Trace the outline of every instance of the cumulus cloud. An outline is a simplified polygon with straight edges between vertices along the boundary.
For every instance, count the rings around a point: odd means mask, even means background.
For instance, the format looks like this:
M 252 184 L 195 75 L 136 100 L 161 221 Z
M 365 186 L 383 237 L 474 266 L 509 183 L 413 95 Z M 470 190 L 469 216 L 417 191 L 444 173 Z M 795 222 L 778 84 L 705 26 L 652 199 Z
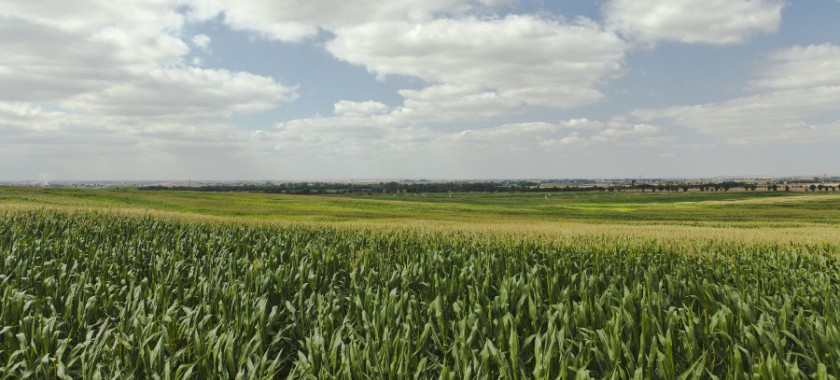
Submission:
M 380 102 L 372 101 L 357 102 L 353 101 L 342 100 L 334 104 L 334 114 L 342 116 L 368 116 L 382 114 L 389 111 L 390 108 L 386 105 Z
M 571 119 L 565 122 L 564 125 L 567 128 L 579 130 L 596 131 L 601 130 L 605 128 L 605 124 L 603 122 L 595 120 L 591 120 L 586 118 L 580 118 L 576 119 Z
M 617 126 L 613 126 L 600 132 L 597 137 L 604 139 L 617 139 L 629 136 L 646 136 L 655 135 L 661 132 L 662 128 L 658 126 L 646 124 L 634 124 L 636 125 L 622 126 L 624 125 Z
M 320 156 L 339 157 L 350 155 L 377 153 L 404 154 L 414 150 L 418 144 L 428 140 L 433 133 L 425 128 L 395 123 L 388 116 L 355 114 L 352 113 L 333 117 L 318 117 L 299 119 L 278 123 L 273 129 L 260 132 L 260 136 L 263 142 L 273 146 L 278 153 L 292 155 L 296 157 Z
M 217 144 L 232 146 L 236 145 L 248 134 L 238 130 L 229 124 L 210 122 L 191 125 L 184 125 L 176 120 L 156 119 L 142 119 L 48 110 L 42 107 L 24 103 L 0 102 L 0 130 L 4 135 L 3 146 L 36 144 L 44 148 L 59 146 L 71 146 L 83 151 L 111 146 L 173 145 L 188 144 L 192 145 Z
M 781 89 L 804 88 L 831 85 L 840 85 L 840 46 L 829 44 L 797 46 L 788 49 L 784 49 L 770 54 L 770 66 L 762 72 L 759 79 L 752 81 L 753 85 L 760 88 Z
M 840 103 L 840 86 L 822 87 L 776 91 L 720 102 L 689 106 L 680 106 L 661 109 L 649 109 L 634 111 L 633 115 L 645 120 L 657 120 L 664 123 L 689 127 L 702 133 L 721 138 L 731 143 L 741 144 L 758 143 L 773 141 L 813 141 L 821 138 L 837 136 L 836 123 L 815 121 L 809 123 L 809 119 L 818 120 L 826 116 L 831 117 L 830 112 L 836 109 L 836 105 Z
M 609 30 L 617 31 L 631 39 L 647 44 L 652 44 L 658 41 L 667 41 L 721 45 L 742 43 L 756 35 L 773 33 L 777 31 L 781 21 L 781 14 L 785 2 L 781 0 L 610 0 L 604 4 L 603 11 L 606 24 Z
M 603 124 L 582 119 L 555 123 L 547 129 L 522 124 L 467 132 L 431 130 L 426 124 L 486 119 L 522 112 L 528 104 L 568 108 L 597 101 L 605 82 L 621 74 L 626 43 L 587 19 L 574 23 L 538 16 L 497 17 L 494 10 L 512 4 L 507 0 L 368 1 L 348 4 L 323 1 L 301 2 L 296 1 L 231 3 L 211 0 L 156 0 L 148 2 L 106 2 L 86 0 L 71 5 L 24 2 L 7 3 L 0 11 L 0 46 L 5 54 L 0 66 L 0 148 L 3 157 L 25 157 L 32 162 L 61 166 L 64 173 L 86 177 L 83 170 L 100 161 L 145 173 L 142 162 L 196 161 L 195 157 L 295 157 L 314 156 L 345 157 L 375 153 L 402 157 L 422 151 L 452 152 L 494 146 L 497 152 L 515 149 L 548 149 L 585 143 Z M 300 119 L 278 123 L 275 128 L 251 131 L 236 127 L 227 118 L 235 114 L 266 111 L 297 98 L 297 88 L 284 85 L 270 77 L 215 68 L 200 68 L 189 63 L 190 51 L 208 51 L 212 40 L 205 34 L 186 34 L 185 23 L 217 18 L 234 29 L 246 30 L 281 41 L 300 41 L 326 30 L 332 35 L 325 48 L 339 59 L 364 66 L 376 75 L 408 75 L 426 82 L 420 89 L 401 89 L 402 103 L 392 107 L 377 101 L 336 101 L 332 116 Z M 390 44 L 394 52 L 379 50 L 370 43 Z M 470 148 L 469 140 L 485 140 L 486 144 Z
M 419 78 L 430 84 L 427 89 L 401 91 L 405 101 L 401 111 L 421 119 L 457 119 L 478 108 L 490 115 L 520 111 L 524 105 L 566 108 L 595 103 L 604 97 L 601 87 L 624 72 L 623 63 L 626 44 L 613 33 L 604 31 L 597 23 L 583 18 L 572 24 L 559 19 L 527 15 L 495 16 L 496 11 L 512 5 L 512 0 L 436 0 L 420 2 L 405 0 L 369 0 L 358 2 L 335 2 L 322 0 L 302 2 L 293 0 L 234 2 L 215 0 L 187 0 L 189 18 L 204 20 L 219 16 L 230 28 L 258 33 L 268 38 L 284 41 L 300 41 L 317 36 L 321 30 L 329 32 L 325 48 L 337 58 L 364 67 L 381 78 L 391 75 L 403 75 Z M 453 102 L 434 101 L 430 95 L 463 96 L 461 112 Z M 427 112 L 428 109 L 445 106 L 442 112 Z
M 0 102 L 0 172 L 4 173 L 4 179 L 30 179 L 38 177 L 66 179 L 101 179 L 186 178 L 190 176 L 208 178 L 223 178 L 231 173 L 247 176 L 256 174 L 250 170 L 261 152 L 271 151 L 270 147 L 254 144 L 252 134 L 228 123 L 220 122 L 185 123 L 159 119 L 141 119 L 112 116 L 93 115 L 51 110 L 25 103 Z
M 196 34 L 191 40 L 193 44 L 193 45 L 202 50 L 208 50 L 211 41 L 210 37 L 204 34 Z
M 243 72 L 232 72 L 221 69 L 203 69 L 190 67 L 157 68 L 142 75 L 120 81 L 100 91 L 86 93 L 70 99 L 65 103 L 76 109 L 81 109 L 109 115 L 149 118 L 159 118 L 163 117 L 199 119 L 230 116 L 235 113 L 251 113 L 269 110 L 296 98 L 296 90 L 281 85 L 271 78 Z
M 11 2 L 0 8 L 0 47 L 4 55 L 0 71 L 0 101 L 25 101 L 56 104 L 70 110 L 99 113 L 103 116 L 168 116 L 204 118 L 270 109 L 295 98 L 295 89 L 278 83 L 270 78 L 247 73 L 195 68 L 184 62 L 190 48 L 179 36 L 185 21 L 178 9 L 178 1 L 159 0 L 146 2 L 108 2 L 85 0 L 71 4 L 48 4 L 41 2 Z M 192 41 L 199 48 L 208 46 L 209 37 L 198 35 Z
M 424 1 L 406 0 L 370 0 L 337 2 L 330 0 L 256 0 L 235 2 L 219 0 L 184 0 L 190 8 L 189 16 L 200 21 L 223 15 L 224 23 L 234 29 L 255 32 L 271 39 L 292 42 L 304 40 L 318 35 L 319 30 L 329 31 L 346 26 L 381 21 L 427 21 L 438 15 L 456 15 L 488 8 L 496 8 L 509 5 L 513 0 L 428 0 Z
M 227 117 L 235 114 L 265 111 L 296 98 L 296 88 L 283 85 L 270 77 L 221 69 L 200 69 L 187 62 L 191 44 L 199 50 L 209 46 L 209 38 L 198 36 L 184 41 L 185 18 L 179 9 L 180 0 L 123 1 L 80 0 L 75 2 L 5 1 L 0 9 L 0 112 L 0 170 L 6 178 L 62 177 L 67 178 L 177 178 L 186 174 L 212 178 L 223 172 L 247 176 L 254 156 L 268 149 L 252 143 L 251 133 L 234 126 Z
M 567 126 L 567 122 L 554 123 L 538 122 L 529 123 L 519 123 L 507 124 L 495 127 L 478 129 L 471 129 L 439 136 L 436 141 L 451 145 L 498 151 L 532 151 L 561 148 L 568 148 L 585 145 L 588 139 L 581 137 L 580 131 L 570 130 Z
M 658 145 L 674 141 L 662 135 L 663 128 L 648 124 L 631 125 L 620 119 L 605 122 L 583 118 L 563 120 L 556 122 L 533 122 L 511 123 L 488 127 L 449 131 L 425 128 L 387 114 L 373 116 L 355 115 L 307 118 L 278 123 L 274 129 L 261 132 L 261 136 L 279 151 L 294 151 L 298 154 L 314 154 L 336 156 L 373 151 L 397 155 L 412 153 L 439 154 L 451 154 L 455 152 L 474 152 L 482 154 L 499 155 L 508 152 L 561 152 L 603 143 L 626 145 Z
M 216 0 L 154 0 L 145 2 L 82 0 L 72 3 L 7 1 L 0 9 L 0 158 L 0 171 L 18 170 L 12 162 L 28 161 L 60 166 L 68 176 L 84 177 L 86 168 L 99 166 L 102 172 L 164 177 L 173 162 L 187 162 L 180 174 L 212 164 L 230 169 L 222 175 L 249 176 L 242 169 L 263 165 L 258 175 L 284 177 L 283 165 L 297 174 L 334 165 L 338 174 L 353 165 L 392 167 L 398 174 L 411 165 L 425 174 L 443 172 L 440 165 L 472 160 L 469 167 L 486 169 L 481 173 L 522 175 L 518 166 L 536 157 L 555 158 L 572 151 L 584 155 L 618 154 L 622 148 L 640 146 L 666 147 L 678 143 L 672 131 L 688 129 L 727 142 L 739 144 L 776 141 L 832 141 L 840 138 L 840 48 L 831 44 L 798 46 L 773 52 L 748 86 L 753 95 L 703 104 L 638 110 L 612 119 L 599 107 L 584 108 L 583 116 L 602 113 L 601 119 L 569 119 L 570 109 L 603 101 L 608 83 L 625 73 L 625 55 L 632 47 L 665 41 L 720 45 L 741 43 L 778 29 L 783 4 L 782 0 L 605 0 L 603 25 L 588 19 L 566 20 L 546 13 L 504 15 L 515 0 L 365 0 L 354 2 L 278 0 L 235 2 Z M 326 114 L 258 126 L 266 117 L 248 118 L 249 129 L 234 124 L 233 115 L 268 111 L 297 98 L 298 88 L 265 75 L 217 68 L 197 67 L 216 40 L 199 33 L 220 23 L 247 33 L 254 43 L 309 42 L 342 62 L 357 65 L 384 81 L 398 76 L 398 99 L 328 100 Z M 229 31 L 213 29 L 220 42 Z
M 837 106 L 840 102 L 840 47 L 828 44 L 820 45 L 798 46 L 770 53 L 770 64 L 752 84 L 759 92 L 754 95 L 699 105 L 670 107 L 662 109 L 649 109 L 634 111 L 633 115 L 645 120 L 660 120 L 669 124 L 685 126 L 705 134 L 721 138 L 729 142 L 738 144 L 759 143 L 774 141 L 816 141 L 840 136 L 840 116 L 837 112 Z
M 336 37 L 327 43 L 326 48 L 339 59 L 362 66 L 381 77 L 392 75 L 403 75 L 417 77 L 434 84 L 444 84 L 461 88 L 472 87 L 476 96 L 486 99 L 494 96 L 516 102 L 549 107 L 564 108 L 593 103 L 603 97 L 600 87 L 609 80 L 621 75 L 626 44 L 614 34 L 602 30 L 594 23 L 584 20 L 574 25 L 558 20 L 526 15 L 519 16 L 513 15 L 501 19 L 451 18 L 436 19 L 425 23 L 383 22 L 351 26 L 335 30 Z M 439 87 L 428 91 L 440 91 Z M 410 97 L 419 93 L 408 93 Z
M 495 91 L 472 85 L 458 85 L 443 84 L 430 86 L 419 90 L 402 90 L 398 92 L 404 99 L 403 105 L 394 110 L 391 114 L 394 118 L 419 122 L 451 122 L 467 120 L 481 120 L 497 116 L 508 115 L 520 112 L 523 104 L 518 100 L 504 97 Z
M 87 31 L 70 31 L 20 18 L 8 16 L 0 19 L 0 44 L 4 57 L 0 64 L 3 68 L 0 72 L 0 99 L 13 101 L 55 101 L 86 92 L 104 88 L 113 83 L 118 82 L 135 71 L 141 71 L 153 66 L 155 59 L 167 60 L 186 52 L 175 42 L 165 39 L 149 42 L 159 47 L 147 49 L 158 52 L 133 58 L 125 41 L 115 30 Z M 136 47 L 142 50 L 146 45 Z

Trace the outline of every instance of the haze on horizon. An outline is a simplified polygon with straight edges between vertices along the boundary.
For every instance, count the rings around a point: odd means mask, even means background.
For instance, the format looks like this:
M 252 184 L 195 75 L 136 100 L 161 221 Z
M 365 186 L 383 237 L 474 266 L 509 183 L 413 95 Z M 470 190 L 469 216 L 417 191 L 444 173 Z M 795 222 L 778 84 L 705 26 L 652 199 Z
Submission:
M 0 0 L 0 180 L 202 179 L 207 180 L 397 178 L 585 178 L 837 175 L 840 170 L 840 7 L 839 0 L 561 0 L 368 0 L 357 2 L 282 0 L 223 1 L 219 0 L 81 1 L 63 2 Z

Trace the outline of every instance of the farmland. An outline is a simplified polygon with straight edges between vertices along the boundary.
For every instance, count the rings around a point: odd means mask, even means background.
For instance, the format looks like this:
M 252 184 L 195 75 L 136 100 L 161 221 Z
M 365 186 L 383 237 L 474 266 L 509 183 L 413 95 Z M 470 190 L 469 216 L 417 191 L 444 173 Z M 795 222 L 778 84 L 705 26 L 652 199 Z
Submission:
M 363 197 L 339 196 L 306 196 L 168 191 L 136 191 L 0 187 L 0 209 L 43 208 L 70 210 L 93 210 L 174 217 L 184 219 L 253 224 L 300 224 L 333 227 L 364 228 L 418 228 L 426 230 L 462 230 L 558 236 L 599 234 L 690 238 L 729 238 L 818 242 L 840 240 L 840 195 L 829 194 L 789 193 L 784 192 L 682 193 L 567 193 L 560 194 L 520 193 L 491 194 L 483 193 L 408 195 L 394 195 Z
M 0 377 L 69 378 L 502 378 L 838 378 L 840 369 L 840 195 L 793 193 L 625 193 L 401 195 L 361 197 L 13 188 L 0 188 Z

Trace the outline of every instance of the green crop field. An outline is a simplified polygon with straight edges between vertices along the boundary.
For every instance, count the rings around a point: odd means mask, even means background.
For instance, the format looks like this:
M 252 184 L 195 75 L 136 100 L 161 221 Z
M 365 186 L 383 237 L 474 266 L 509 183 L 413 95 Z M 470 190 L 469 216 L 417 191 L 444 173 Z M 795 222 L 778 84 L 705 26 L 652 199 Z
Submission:
M 840 378 L 840 195 L 774 192 L 664 193 L 462 194 L 353 197 L 159 191 L 0 188 L 0 378 L 222 378 L 372 378 L 496 379 L 676 378 Z
M 226 223 L 304 225 L 357 229 L 402 228 L 445 231 L 454 230 L 541 236 L 550 239 L 582 235 L 606 235 L 614 237 L 654 237 L 660 239 L 717 239 L 747 241 L 804 242 L 840 242 L 840 195 L 798 192 L 632 193 L 501 193 L 404 195 L 364 197 L 334 196 L 307 196 L 204 192 L 55 189 L 0 187 L 0 210 L 49 208 L 69 211 L 92 210 Z

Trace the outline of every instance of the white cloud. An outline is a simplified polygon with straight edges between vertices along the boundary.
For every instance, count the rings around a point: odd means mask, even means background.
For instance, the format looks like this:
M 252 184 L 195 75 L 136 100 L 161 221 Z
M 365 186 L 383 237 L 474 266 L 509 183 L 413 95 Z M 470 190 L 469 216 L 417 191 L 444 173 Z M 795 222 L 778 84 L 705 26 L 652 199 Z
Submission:
M 17 176 L 21 178 L 33 178 L 44 168 L 58 172 L 62 178 L 107 178 L 145 177 L 157 178 L 175 173 L 191 173 L 212 178 L 214 170 L 236 170 L 244 175 L 250 167 L 246 161 L 269 148 L 251 143 L 251 134 L 229 124 L 212 122 L 187 125 L 183 123 L 157 119 L 136 119 L 51 111 L 24 103 L 0 103 L 0 163 L 6 176 Z M 179 167 L 173 163 L 190 164 L 185 167 Z
M 546 140 L 541 142 L 542 145 L 547 146 L 554 146 L 558 145 L 563 146 L 578 145 L 582 145 L 586 143 L 586 140 L 583 139 L 578 132 L 573 132 L 567 136 L 562 138 L 558 140 Z
M 42 2 L 9 2 L 0 9 L 0 48 L 3 52 L 0 74 L 0 101 L 28 101 L 61 106 L 69 111 L 96 112 L 102 116 L 175 117 L 182 119 L 227 116 L 234 113 L 263 111 L 295 98 L 295 89 L 281 85 L 271 78 L 240 72 L 193 68 L 185 61 L 190 47 L 179 37 L 185 20 L 178 10 L 179 1 L 118 2 L 83 0 L 69 5 L 64 3 L 50 4 Z M 210 40 L 208 36 L 196 35 L 192 42 L 199 48 L 206 47 Z
M 605 26 L 586 19 L 566 21 L 547 14 L 499 16 L 514 0 L 363 0 L 355 2 L 277 0 L 234 2 L 218 0 L 155 0 L 142 2 L 86 0 L 75 2 L 0 1 L 0 171 L 6 176 L 36 177 L 32 168 L 55 168 L 66 177 L 88 177 L 87 173 L 133 177 L 191 176 L 256 177 L 320 176 L 324 172 L 342 179 L 357 173 L 396 173 L 400 175 L 523 176 L 526 166 L 532 175 L 552 175 L 540 165 L 587 175 L 600 164 L 614 173 L 641 165 L 638 157 L 654 150 L 666 157 L 685 128 L 729 143 L 838 141 L 840 133 L 840 48 L 830 44 L 793 47 L 770 54 L 761 72 L 748 85 L 754 95 L 703 104 L 640 110 L 610 119 L 602 107 L 587 107 L 582 114 L 602 119 L 558 119 L 561 110 L 603 101 L 607 84 L 624 73 L 625 54 L 633 43 L 652 44 L 663 41 L 711 44 L 736 44 L 777 29 L 783 5 L 780 0 L 689 1 L 605 0 Z M 234 125 L 232 115 L 268 111 L 296 98 L 298 90 L 268 76 L 200 66 L 212 48 L 221 52 L 223 46 L 198 30 L 211 30 L 220 42 L 229 31 L 215 29 L 217 22 L 268 39 L 311 43 L 337 59 L 362 67 L 380 78 L 399 76 L 401 101 L 339 100 L 321 116 L 290 120 L 259 131 Z M 371 99 L 355 89 L 341 90 L 346 99 Z M 565 154 L 571 161 L 588 158 L 586 166 L 561 164 Z M 268 40 L 252 39 L 255 50 L 267 47 Z M 230 57 L 217 56 L 208 66 L 230 61 Z M 261 116 L 242 120 L 254 125 L 266 119 Z M 657 146 L 663 149 L 632 151 L 639 146 Z M 321 87 L 303 93 L 324 96 Z M 213 19 L 209 24 L 188 25 Z
M 139 119 L 113 116 L 90 115 L 60 111 L 48 111 L 43 108 L 26 103 L 14 103 L 2 102 L 0 106 L 0 131 L 16 130 L 15 135 L 29 142 L 35 142 L 43 147 L 66 145 L 73 145 L 82 150 L 93 148 L 104 143 L 110 145 L 143 145 L 156 140 L 155 144 L 169 143 L 176 144 L 191 144 L 200 145 L 210 142 L 224 142 L 233 146 L 246 134 L 238 131 L 230 125 L 213 122 L 198 123 L 187 126 L 175 120 L 157 119 Z M 3 143 L 15 143 L 7 140 Z
M 193 44 L 193 45 L 202 50 L 208 50 L 211 39 L 210 37 L 204 34 L 196 34 L 191 40 Z
M 837 130 L 832 128 L 833 122 L 808 122 L 809 119 L 827 117 L 826 113 L 836 110 L 836 105 L 840 103 L 840 86 L 828 86 L 822 87 L 774 91 L 752 96 L 734 99 L 722 102 L 690 106 L 684 106 L 634 111 L 633 115 L 645 120 L 659 121 L 663 123 L 689 127 L 702 133 L 721 138 L 731 143 L 742 144 L 776 141 L 812 141 L 826 137 L 837 136 Z
M 829 44 L 797 46 L 791 48 L 778 51 L 770 55 L 770 66 L 761 75 L 760 79 L 753 81 L 753 85 L 760 88 L 779 89 L 803 88 L 829 85 L 840 85 L 840 46 Z
M 184 0 L 190 7 L 190 17 L 200 20 L 209 19 L 221 14 L 225 23 L 234 29 L 255 32 L 269 38 L 284 41 L 299 41 L 316 36 L 320 30 L 332 30 L 346 26 L 379 21 L 427 21 L 439 14 L 463 14 L 467 12 L 510 5 L 513 0 L 428 0 L 424 1 L 408 0 L 371 0 L 349 1 L 315 0 L 300 1 L 296 0 L 256 0 L 235 2 L 219 0 Z
M 181 38 L 185 19 L 178 11 L 179 0 L 133 2 L 121 1 L 79 0 L 74 2 L 4 1 L 0 11 L 0 103 L 0 170 L 5 178 L 155 178 L 191 175 L 213 178 L 232 174 L 250 176 L 259 152 L 269 150 L 251 142 L 250 134 L 232 125 L 226 118 L 233 114 L 267 110 L 293 99 L 296 91 L 268 77 L 219 69 L 200 69 L 187 62 L 191 46 Z M 199 49 L 209 40 L 199 37 L 190 42 Z
M 598 137 L 609 140 L 614 140 L 631 136 L 648 136 L 655 135 L 661 132 L 662 128 L 658 126 L 646 124 L 636 124 L 634 125 L 611 125 L 609 128 L 602 131 L 598 134 Z
M 353 101 L 342 100 L 334 104 L 334 114 L 342 116 L 368 116 L 386 113 L 390 108 L 386 105 L 382 103 L 374 101 L 355 102 Z
M 0 103 L 0 132 L 5 137 L 0 143 L 0 158 L 26 160 L 32 167 L 49 168 L 70 177 L 91 178 L 88 171 L 103 173 L 132 173 L 132 177 L 166 178 L 223 178 L 233 173 L 240 178 L 264 178 L 268 176 L 309 178 L 326 175 L 336 178 L 346 178 L 364 173 L 378 173 L 382 176 L 408 175 L 449 176 L 524 176 L 522 165 L 527 165 L 530 176 L 543 175 L 533 161 L 545 162 L 569 154 L 586 156 L 589 149 L 605 148 L 610 144 L 624 145 L 647 144 L 647 139 L 664 138 L 646 133 L 636 136 L 629 134 L 609 141 L 598 139 L 601 131 L 623 126 L 586 119 L 563 120 L 553 123 L 538 122 L 507 124 L 489 128 L 476 128 L 465 131 L 443 131 L 403 124 L 387 114 L 315 117 L 284 122 L 269 130 L 245 131 L 234 126 L 209 122 L 191 126 L 163 119 L 144 119 L 140 121 L 126 118 L 89 116 L 46 110 L 21 103 Z M 1 165 L 7 175 L 31 178 L 36 174 Z
M 565 127 L 568 128 L 580 130 L 597 131 L 605 128 L 605 123 L 596 120 L 592 120 L 585 118 L 579 118 L 577 119 L 572 119 L 565 122 Z
M 327 43 L 326 48 L 339 59 L 362 66 L 382 77 L 389 75 L 403 75 L 417 77 L 434 84 L 443 84 L 460 87 L 468 86 L 479 89 L 475 94 L 481 96 L 497 96 L 512 102 L 558 108 L 564 108 L 590 104 L 604 97 L 599 88 L 609 80 L 621 75 L 626 44 L 614 34 L 601 30 L 599 26 L 585 19 L 576 24 L 568 24 L 559 20 L 524 15 L 495 19 L 464 18 L 460 19 L 443 18 L 423 23 L 395 22 L 380 22 L 335 29 L 336 38 Z
M 279 123 L 271 130 L 264 131 L 259 134 L 263 142 L 273 146 L 278 153 L 293 156 L 297 158 L 313 156 L 326 157 L 340 157 L 350 155 L 386 154 L 406 154 L 419 144 L 428 141 L 432 133 L 429 129 L 394 123 L 387 115 L 368 115 L 350 114 L 333 117 L 317 117 L 293 120 Z
M 269 110 L 296 98 L 296 91 L 278 83 L 271 78 L 242 72 L 232 72 L 220 69 L 213 70 L 189 67 L 158 68 L 138 76 L 114 84 L 101 91 L 87 93 L 71 99 L 65 103 L 76 109 L 82 109 L 108 115 L 150 118 L 166 117 L 198 119 L 229 116 L 235 113 L 250 113 Z
M 502 97 L 498 92 L 471 85 L 457 85 L 443 84 L 430 86 L 419 90 L 404 90 L 398 91 L 404 99 L 403 105 L 392 112 L 392 116 L 398 119 L 406 121 L 429 122 L 450 122 L 468 120 L 482 120 L 497 116 L 509 115 L 522 111 L 523 104 L 519 100 Z
M 280 41 L 300 41 L 316 36 L 323 29 L 331 34 L 326 43 L 325 48 L 339 59 L 365 67 L 382 78 L 393 74 L 420 78 L 428 84 L 428 88 L 400 91 L 406 101 L 393 113 L 419 121 L 451 121 L 490 117 L 522 111 L 526 105 L 566 108 L 595 103 L 604 97 L 600 88 L 610 80 L 622 75 L 626 43 L 591 20 L 581 19 L 572 24 L 561 20 L 529 15 L 497 17 L 495 11 L 514 4 L 512 0 L 436 0 L 420 2 L 408 0 L 367 0 L 359 2 L 337 2 L 321 0 L 303 2 L 290 0 L 270 1 L 227 2 L 216 0 L 187 0 L 190 17 L 202 21 L 221 15 L 224 23 L 234 29 L 250 31 Z
M 784 2 L 780 0 L 609 0 L 603 7 L 605 22 L 609 30 L 615 30 L 632 39 L 647 44 L 651 44 L 657 41 L 671 41 L 687 43 L 720 44 L 734 44 L 741 43 L 756 35 L 776 32 L 779 26 Z
M 59 41 L 67 44 L 58 52 L 67 54 L 66 50 L 76 50 L 78 54 L 107 53 L 106 57 L 118 58 L 124 63 L 134 63 L 137 68 L 154 63 L 175 63 L 188 49 L 176 34 L 184 25 L 184 18 L 177 10 L 178 0 L 155 0 L 139 2 L 115 2 L 92 0 L 81 0 L 76 2 L 6 1 L 0 9 L 3 28 L 18 28 L 10 30 L 22 35 L 15 35 L 17 43 L 24 45 L 32 55 L 51 51 L 44 48 L 60 48 Z M 49 43 L 45 47 L 34 46 L 32 42 Z M 58 55 L 59 60 L 64 55 Z
M 442 134 L 435 140 L 438 145 L 442 144 L 451 146 L 455 149 L 465 149 L 482 150 L 500 153 L 511 151 L 531 152 L 583 146 L 588 143 L 587 138 L 581 137 L 581 133 L 567 127 L 568 122 L 552 123 L 538 122 L 506 124 L 497 127 L 466 130 L 454 133 Z
M 770 55 L 770 65 L 752 85 L 761 91 L 754 95 L 718 102 L 699 105 L 633 111 L 633 115 L 643 120 L 657 120 L 676 125 L 685 126 L 735 144 L 763 143 L 773 141 L 817 141 L 840 136 L 840 114 L 836 113 L 840 100 L 840 48 L 829 44 L 822 45 L 799 46 L 778 51 Z
M 105 30 L 94 32 L 69 31 L 19 18 L 0 18 L 0 48 L 3 52 L 2 64 L 5 68 L 0 73 L 0 100 L 23 101 L 52 101 L 103 88 L 122 79 L 132 71 L 141 71 L 155 64 L 146 54 L 136 58 L 127 56 L 128 46 L 122 44 L 113 31 Z M 160 52 L 152 56 L 165 59 L 178 47 L 166 52 Z
M 366 115 L 350 115 L 331 117 L 316 117 L 279 123 L 274 130 L 264 131 L 261 135 L 266 142 L 274 145 L 278 151 L 307 155 L 315 154 L 330 157 L 378 152 L 399 156 L 411 153 L 434 155 L 451 155 L 458 152 L 469 152 L 485 155 L 497 155 L 509 152 L 531 152 L 535 154 L 587 147 L 592 144 L 653 145 L 673 142 L 672 138 L 661 135 L 662 127 L 645 124 L 629 125 L 620 120 L 607 122 L 585 119 L 562 120 L 554 123 L 544 122 L 511 123 L 487 128 L 475 128 L 457 131 L 444 131 L 416 126 L 413 122 L 383 114 L 374 116 Z

